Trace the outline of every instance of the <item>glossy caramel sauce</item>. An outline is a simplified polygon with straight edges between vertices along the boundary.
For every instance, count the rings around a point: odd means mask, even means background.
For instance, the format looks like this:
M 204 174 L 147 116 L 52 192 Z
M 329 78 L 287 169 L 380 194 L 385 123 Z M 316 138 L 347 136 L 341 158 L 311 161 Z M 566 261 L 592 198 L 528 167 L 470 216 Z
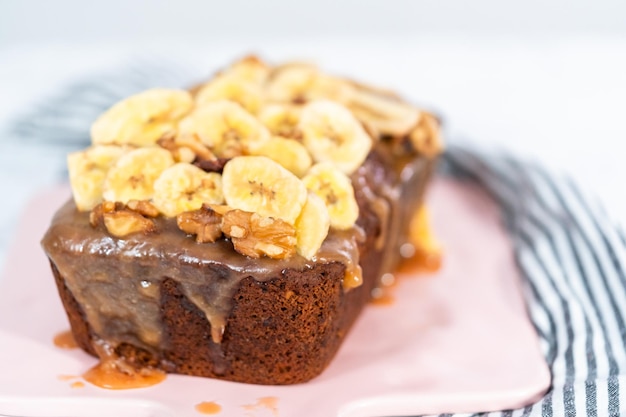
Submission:
M 422 205 L 413 215 L 410 225 L 408 238 L 406 243 L 402 244 L 399 249 L 400 257 L 399 265 L 394 273 L 386 273 L 381 276 L 378 287 L 373 290 L 371 296 L 371 304 L 378 306 L 389 306 L 395 304 L 394 288 L 398 281 L 398 276 L 409 276 L 424 273 L 433 273 L 438 271 L 442 265 L 442 253 L 441 248 L 434 237 L 431 227 L 426 206 Z
M 402 246 L 401 249 L 402 258 L 397 272 L 405 273 L 436 272 L 441 268 L 442 262 L 442 253 L 441 246 L 437 241 L 431 227 L 427 206 L 423 205 L 413 214 L 409 227 L 409 242 Z M 407 245 L 409 248 L 408 254 L 403 254 L 402 248 Z
M 82 375 L 84 379 L 94 385 L 102 388 L 114 390 L 140 388 L 152 386 L 161 382 L 166 378 L 166 374 L 162 371 L 150 368 L 135 369 L 128 371 L 124 366 L 120 366 L 121 360 L 116 361 L 102 361 Z
M 168 346 L 162 334 L 160 303 L 160 283 L 167 278 L 177 281 L 186 297 L 202 311 L 211 325 L 213 342 L 220 344 L 233 304 L 233 297 L 243 279 L 251 277 L 259 281 L 265 281 L 281 277 L 285 269 L 305 270 L 320 262 L 345 264 L 344 290 L 348 291 L 363 284 L 359 248 L 367 237 L 358 225 L 347 231 L 331 230 L 315 258 L 309 261 L 297 255 L 281 260 L 266 258 L 251 259 L 235 252 L 230 241 L 222 239 L 214 243 L 200 244 L 177 228 L 175 218 L 156 217 L 157 233 L 135 234 L 122 238 L 111 237 L 106 231 L 89 225 L 89 213 L 78 211 L 72 201 L 68 201 L 55 215 L 41 244 L 82 310 L 95 339 L 105 341 L 112 349 L 125 342 L 159 356 Z M 400 245 L 410 240 L 406 221 L 419 205 L 417 190 L 421 188 L 428 161 L 415 157 L 399 160 L 383 147 L 376 147 L 384 163 L 368 161 L 351 176 L 355 192 L 367 201 L 371 211 L 380 223 L 373 254 L 381 259 L 379 276 L 394 272 L 400 260 Z M 85 379 L 98 386 L 114 389 L 148 386 L 161 381 L 165 375 L 156 371 L 136 372 L 119 360 L 99 353 L 102 363 L 85 374 Z
M 70 381 L 75 380 L 80 378 L 80 376 L 74 375 L 67 375 L 63 374 L 57 376 L 57 379 L 61 381 Z M 75 381 L 70 384 L 71 389 L 72 388 L 82 388 L 86 385 L 81 381 Z
M 192 238 L 179 230 L 173 218 L 156 218 L 158 232 L 150 235 L 137 234 L 121 239 L 113 238 L 102 230 L 91 228 L 87 213 L 77 211 L 73 202 L 69 202 L 57 212 L 43 242 L 44 248 L 65 280 L 66 284 L 81 307 L 93 331 L 99 338 L 115 345 L 124 342 L 152 351 L 164 348 L 161 331 L 158 289 L 162 280 L 167 277 L 179 282 L 184 293 L 206 316 L 213 330 L 212 338 L 217 344 L 221 341 L 226 319 L 231 311 L 232 297 L 242 279 L 251 276 L 258 280 L 263 281 L 281 276 L 284 269 L 304 270 L 313 266 L 315 261 L 343 263 L 358 282 L 358 245 L 363 232 L 357 227 L 344 231 L 331 231 L 319 251 L 315 260 L 309 261 L 297 255 L 283 261 L 266 258 L 252 259 L 236 253 L 229 241 L 223 239 L 213 243 L 199 244 Z M 348 286 L 356 285 L 353 279 Z
M 406 274 L 433 273 L 439 271 L 443 262 L 442 252 L 440 250 L 432 249 L 416 248 L 414 255 L 408 258 L 403 258 L 397 270 L 397 273 Z
M 67 330 L 58 334 L 54 336 L 53 342 L 55 346 L 64 349 L 73 349 L 78 347 L 76 342 L 71 331 Z
M 148 387 L 162 382 L 166 377 L 166 373 L 160 370 L 151 368 L 143 368 L 137 369 L 116 356 L 111 346 L 104 342 L 98 342 L 93 345 L 101 361 L 82 375 L 84 379 L 92 384 L 102 388 L 114 390 L 140 388 Z
M 343 288 L 347 290 L 358 287 L 363 284 L 362 271 L 361 266 L 352 264 L 347 266 L 343 282 Z
M 195 408 L 197 412 L 208 415 L 213 415 L 217 414 L 221 412 L 222 408 L 218 403 L 211 401 L 209 402 L 202 402 L 196 405 Z
M 267 396 L 269 397 L 264 397 L 258 398 L 256 403 L 242 406 L 243 410 L 252 411 L 264 409 L 271 411 L 274 416 L 278 417 L 278 397 Z

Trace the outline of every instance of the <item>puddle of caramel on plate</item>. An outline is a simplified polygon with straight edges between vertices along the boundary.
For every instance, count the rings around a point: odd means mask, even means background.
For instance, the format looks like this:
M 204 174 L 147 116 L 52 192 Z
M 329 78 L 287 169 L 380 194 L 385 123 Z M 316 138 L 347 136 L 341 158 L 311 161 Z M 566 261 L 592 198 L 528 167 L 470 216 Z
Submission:
M 414 214 L 409 227 L 409 237 L 410 243 L 413 247 L 413 253 L 409 256 L 405 256 L 398 270 L 400 272 L 412 273 L 419 272 L 436 272 L 441 268 L 442 258 L 441 244 L 437 240 L 431 226 L 430 215 L 426 206 L 422 205 Z
M 393 290 L 397 283 L 399 276 L 412 275 L 418 275 L 424 273 L 433 273 L 438 271 L 442 265 L 442 254 L 441 247 L 435 238 L 431 228 L 427 208 L 422 205 L 414 214 L 409 227 L 409 241 L 400 247 L 400 262 L 394 273 L 387 273 L 382 276 L 380 280 L 380 286 L 374 289 L 372 293 L 371 304 L 378 306 L 389 306 L 395 304 L 395 298 Z
M 75 380 L 80 378 L 80 376 L 74 375 L 62 374 L 57 376 L 57 379 L 61 381 L 70 381 Z M 70 384 L 71 389 L 72 388 L 81 388 L 85 387 L 85 386 L 84 382 L 80 381 L 75 381 Z
M 437 240 L 431 226 L 430 216 L 426 206 L 422 205 L 414 214 L 409 225 L 409 240 L 408 244 L 410 253 L 403 253 L 401 248 L 402 261 L 397 272 L 406 273 L 435 272 L 441 268 L 442 262 L 442 255 L 441 246 Z
M 266 409 L 271 411 L 275 417 L 278 417 L 278 398 L 270 396 L 268 397 L 264 397 L 258 398 L 256 403 L 242 406 L 243 409 L 249 411 L 253 411 L 261 409 Z
M 55 346 L 64 349 L 70 349 L 79 348 L 75 340 L 71 331 L 67 330 L 57 334 L 54 338 L 53 342 Z
M 162 382 L 166 377 L 166 373 L 160 370 L 151 368 L 142 368 L 138 369 L 127 363 L 116 355 L 112 347 L 102 341 L 98 341 L 93 345 L 100 360 L 98 364 L 87 371 L 82 375 L 85 380 L 96 386 L 107 389 L 115 390 L 141 388 L 152 386 Z
M 158 384 L 166 378 L 166 374 L 159 370 L 148 368 L 129 370 L 127 366 L 122 367 L 115 361 L 101 361 L 101 362 L 83 374 L 83 378 L 92 384 L 102 388 L 114 390 L 141 388 L 147 387 Z
M 408 258 L 403 258 L 397 270 L 398 273 L 405 274 L 434 273 L 438 271 L 442 265 L 442 252 L 437 248 L 416 248 L 414 255 Z
M 219 404 L 213 401 L 208 401 L 210 402 L 202 402 L 196 405 L 195 408 L 197 412 L 208 415 L 213 415 L 217 414 L 221 412 L 222 408 Z
M 385 274 L 381 279 L 381 286 L 376 288 L 372 292 L 372 296 L 370 303 L 377 306 L 389 306 L 395 303 L 394 287 L 398 281 L 397 276 L 413 276 L 425 273 L 432 273 L 436 272 L 441 268 L 442 262 L 442 256 L 439 250 L 432 250 L 427 251 L 418 249 L 413 256 L 407 258 L 403 258 L 395 274 Z M 392 276 L 391 284 L 385 284 L 385 276 Z

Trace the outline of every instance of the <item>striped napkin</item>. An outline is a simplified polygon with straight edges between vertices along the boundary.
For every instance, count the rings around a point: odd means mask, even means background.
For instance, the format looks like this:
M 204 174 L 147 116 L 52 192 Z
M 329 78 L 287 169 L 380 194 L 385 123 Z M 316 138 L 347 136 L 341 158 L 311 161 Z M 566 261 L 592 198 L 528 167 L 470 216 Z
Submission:
M 511 156 L 487 154 L 453 146 L 448 149 L 445 159 L 447 172 L 454 177 L 472 182 L 484 188 L 500 205 L 513 242 L 516 260 L 523 277 L 527 307 L 541 341 L 543 352 L 552 374 L 552 387 L 542 400 L 521 410 L 511 410 L 500 413 L 480 413 L 472 415 L 510 416 L 619 416 L 626 406 L 619 403 L 626 381 L 626 308 L 619 308 L 626 305 L 626 241 L 623 231 L 609 220 L 598 201 L 584 193 L 568 178 L 552 174 L 539 165 L 520 161 Z
M 522 409 L 488 413 L 462 414 L 466 416 L 619 416 L 626 406 L 620 403 L 626 384 L 626 239 L 622 230 L 610 221 L 597 200 L 584 193 L 568 178 L 552 174 L 542 166 L 517 159 L 511 155 L 480 150 L 468 146 L 450 145 L 443 159 L 442 174 L 473 183 L 485 189 L 499 204 L 503 212 L 505 224 L 514 244 L 515 256 L 523 277 L 526 303 L 532 321 L 540 338 L 542 349 L 552 373 L 552 387 L 542 400 Z M 181 86 L 190 85 L 191 75 L 178 68 L 151 64 L 134 65 L 118 72 L 90 78 L 74 85 L 15 120 L 8 131 L 22 143 L 35 143 L 67 151 L 87 147 L 89 140 L 89 126 L 95 117 L 115 102 L 133 93 L 155 86 Z M 60 161 L 59 176 L 64 174 L 64 161 Z

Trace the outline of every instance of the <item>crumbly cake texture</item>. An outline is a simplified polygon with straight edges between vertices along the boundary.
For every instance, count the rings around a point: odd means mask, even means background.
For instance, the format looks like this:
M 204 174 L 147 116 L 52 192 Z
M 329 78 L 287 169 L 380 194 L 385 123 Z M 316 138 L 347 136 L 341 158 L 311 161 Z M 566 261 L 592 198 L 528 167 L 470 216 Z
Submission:
M 441 147 L 437 120 L 388 92 L 327 75 L 307 63 L 271 67 L 255 58 L 245 58 L 189 92 L 150 90 L 116 105 L 95 122 L 92 131 L 93 146 L 68 158 L 74 198 L 58 211 L 43 241 L 75 339 L 80 347 L 94 356 L 106 350 L 137 368 L 151 367 L 170 372 L 259 384 L 290 384 L 304 382 L 320 374 L 330 362 L 384 273 L 392 273 L 400 258 L 400 245 L 410 243 L 407 225 L 418 208 Z

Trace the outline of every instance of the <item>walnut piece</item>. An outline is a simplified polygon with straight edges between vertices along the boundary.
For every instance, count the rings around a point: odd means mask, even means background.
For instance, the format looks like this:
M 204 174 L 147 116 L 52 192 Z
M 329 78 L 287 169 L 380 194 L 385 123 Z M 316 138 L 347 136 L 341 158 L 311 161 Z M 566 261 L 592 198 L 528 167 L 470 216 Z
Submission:
M 254 258 L 258 258 L 264 255 L 276 259 L 284 259 L 292 256 L 295 252 L 296 243 L 295 228 L 282 220 L 269 217 L 264 217 L 256 213 L 252 213 L 240 210 L 231 210 L 224 215 L 222 223 L 222 230 L 224 234 L 230 237 L 236 251 L 244 255 Z
M 195 163 L 193 161 L 217 161 L 218 159 L 213 152 L 196 137 L 191 138 L 182 136 L 180 137 L 176 137 L 172 135 L 165 135 L 158 140 L 157 144 L 163 148 L 170 151 L 177 162 Z
M 156 226 L 155 222 L 147 217 L 154 217 L 158 216 L 158 211 L 153 216 L 155 208 L 147 201 L 135 201 L 129 202 L 129 206 L 119 202 L 104 202 L 95 207 L 90 214 L 90 223 L 92 227 L 98 227 L 103 225 L 110 234 L 116 237 L 124 237 L 134 233 L 151 233 L 156 231 Z M 133 205 L 136 209 L 129 208 Z
M 410 133 L 409 138 L 415 150 L 424 155 L 431 158 L 440 154 L 443 149 L 443 144 L 439 124 L 436 118 L 429 113 L 423 112 L 421 116 L 420 120 L 414 130 Z
M 152 220 L 147 218 L 136 212 L 129 210 L 122 210 L 106 213 L 103 216 L 105 227 L 110 234 L 116 237 L 124 237 L 134 233 L 151 233 L 156 230 L 156 226 Z
M 196 135 L 193 139 L 185 137 L 178 137 L 175 142 L 177 146 L 182 147 L 189 149 L 196 155 L 199 160 L 206 160 L 213 161 L 218 159 L 213 152 L 204 144 L 200 140 Z
M 157 142 L 158 145 L 167 150 L 170 151 L 176 162 L 181 162 L 192 163 L 196 158 L 196 154 L 192 150 L 188 148 L 183 146 L 179 146 L 175 141 L 175 137 L 173 133 L 170 133 L 160 138 Z
M 91 226 L 95 228 L 99 226 L 103 225 L 103 221 L 104 213 L 111 213 L 117 210 L 122 210 L 125 208 L 124 204 L 119 202 L 118 203 L 106 201 L 94 207 L 90 213 L 90 222 Z
M 152 204 L 148 201 L 144 200 L 130 200 L 126 205 L 127 208 L 142 215 L 143 216 L 153 218 L 159 216 L 159 210 Z
M 197 210 L 181 213 L 176 218 L 179 229 L 188 234 L 196 236 L 196 242 L 201 243 L 214 242 L 222 236 L 221 223 L 223 217 L 207 206 L 204 206 Z

